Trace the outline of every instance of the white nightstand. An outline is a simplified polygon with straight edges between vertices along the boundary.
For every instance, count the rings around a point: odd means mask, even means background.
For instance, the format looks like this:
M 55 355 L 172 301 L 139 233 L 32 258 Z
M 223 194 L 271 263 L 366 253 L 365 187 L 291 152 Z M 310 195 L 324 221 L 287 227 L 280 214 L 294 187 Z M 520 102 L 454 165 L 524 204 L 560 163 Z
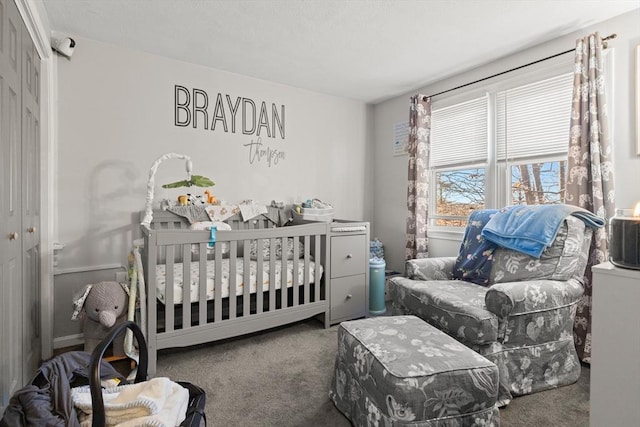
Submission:
M 590 425 L 594 427 L 607 426 L 637 426 L 640 418 L 640 271 L 620 268 L 606 262 L 593 267 L 592 324 L 592 337 L 590 387 Z

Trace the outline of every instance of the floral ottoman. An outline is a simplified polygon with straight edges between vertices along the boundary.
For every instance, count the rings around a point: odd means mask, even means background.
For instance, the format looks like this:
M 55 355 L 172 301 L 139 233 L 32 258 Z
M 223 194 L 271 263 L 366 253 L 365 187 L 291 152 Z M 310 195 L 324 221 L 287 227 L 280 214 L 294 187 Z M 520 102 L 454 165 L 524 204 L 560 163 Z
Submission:
M 498 369 L 493 363 L 417 317 L 409 315 L 404 316 L 379 317 L 343 322 L 338 328 L 338 351 L 335 364 L 335 374 L 329 394 L 335 405 L 355 426 L 439 426 L 499 426 L 499 412 L 496 403 L 498 392 Z

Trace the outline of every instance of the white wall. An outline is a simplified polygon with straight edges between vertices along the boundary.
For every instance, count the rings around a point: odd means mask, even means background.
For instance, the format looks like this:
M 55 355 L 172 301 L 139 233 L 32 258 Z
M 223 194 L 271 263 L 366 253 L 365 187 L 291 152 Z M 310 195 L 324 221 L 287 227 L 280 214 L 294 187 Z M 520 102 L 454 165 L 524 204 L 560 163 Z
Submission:
M 58 268 L 63 272 L 125 265 L 132 240 L 138 233 L 138 214 L 144 207 L 149 168 L 155 159 L 164 153 L 173 152 L 189 155 L 194 162 L 194 173 L 210 177 L 216 184 L 212 189 L 215 196 L 233 204 L 247 198 L 268 204 L 272 200 L 287 202 L 315 197 L 333 204 L 339 218 L 369 220 L 372 204 L 371 181 L 370 119 L 371 109 L 362 102 L 329 96 L 182 62 L 77 37 L 72 60 L 58 59 L 58 104 L 57 201 L 57 241 L 66 245 L 58 257 Z M 285 106 L 285 138 L 266 138 L 263 131 L 262 142 L 271 148 L 285 152 L 287 158 L 269 166 L 265 160 L 250 162 L 247 144 L 256 139 L 256 135 L 242 135 L 239 112 L 236 133 L 224 132 L 218 124 L 215 131 L 174 125 L 174 88 L 175 84 L 206 91 L 209 97 L 209 122 L 212 118 L 217 94 L 250 98 L 259 106 L 263 100 L 271 110 L 271 103 Z M 64 319 L 71 306 L 70 295 L 80 284 L 67 273 L 56 276 L 56 311 L 63 310 L 60 319 Z M 159 184 L 185 179 L 184 160 L 168 160 L 160 165 L 155 180 Z M 156 199 L 167 197 L 174 198 L 185 190 L 162 190 L 156 185 Z M 56 336 L 78 332 L 56 324 Z
M 417 93 L 429 95 L 470 82 L 573 48 L 577 39 L 597 31 L 604 37 L 615 32 L 618 37 L 608 43 L 614 55 L 614 90 L 611 108 L 614 154 L 617 207 L 632 207 L 640 198 L 640 186 L 636 185 L 640 178 L 640 158 L 635 151 L 635 140 L 634 101 L 635 79 L 635 48 L 640 42 L 640 9 L 611 19 L 541 45 L 526 49 L 482 67 L 458 75 L 445 77 L 440 81 L 375 105 L 373 113 L 375 151 L 374 172 L 374 215 L 375 221 L 372 225 L 372 236 L 377 236 L 384 244 L 387 267 L 403 272 L 404 263 L 406 201 L 407 156 L 392 156 L 393 124 L 408 119 L 409 111 L 409 97 Z M 457 255 L 461 233 L 444 235 L 430 236 L 429 243 L 430 256 Z

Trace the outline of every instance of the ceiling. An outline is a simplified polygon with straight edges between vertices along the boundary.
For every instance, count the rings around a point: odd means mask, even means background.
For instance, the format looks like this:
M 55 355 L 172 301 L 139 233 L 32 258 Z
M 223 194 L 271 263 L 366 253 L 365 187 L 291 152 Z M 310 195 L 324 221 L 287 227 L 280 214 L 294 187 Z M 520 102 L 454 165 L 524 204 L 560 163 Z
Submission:
M 528 47 L 542 43 L 640 7 L 639 0 L 250 0 L 47 0 L 44 4 L 52 30 L 75 36 L 93 39 L 171 58 L 321 93 L 373 103 L 419 88 L 449 75 L 467 70 Z M 75 49 L 83 49 L 80 42 Z

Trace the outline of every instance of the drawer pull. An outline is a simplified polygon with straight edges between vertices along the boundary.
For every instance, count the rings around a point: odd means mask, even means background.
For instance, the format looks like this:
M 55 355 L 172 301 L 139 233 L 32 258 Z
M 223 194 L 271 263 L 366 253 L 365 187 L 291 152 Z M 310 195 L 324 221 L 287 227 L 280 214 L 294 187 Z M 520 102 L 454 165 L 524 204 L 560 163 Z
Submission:
M 12 241 L 16 240 L 19 236 L 20 235 L 16 232 L 11 232 L 9 235 L 9 240 Z
M 353 258 L 353 255 L 351 254 L 347 254 L 346 258 L 349 259 Z
M 36 229 L 36 228 L 32 226 L 33 227 L 29 227 L 27 231 L 30 233 L 35 233 Z
M 351 294 L 347 294 L 346 297 L 347 300 L 351 299 L 352 297 L 353 299 L 353 295 Z

